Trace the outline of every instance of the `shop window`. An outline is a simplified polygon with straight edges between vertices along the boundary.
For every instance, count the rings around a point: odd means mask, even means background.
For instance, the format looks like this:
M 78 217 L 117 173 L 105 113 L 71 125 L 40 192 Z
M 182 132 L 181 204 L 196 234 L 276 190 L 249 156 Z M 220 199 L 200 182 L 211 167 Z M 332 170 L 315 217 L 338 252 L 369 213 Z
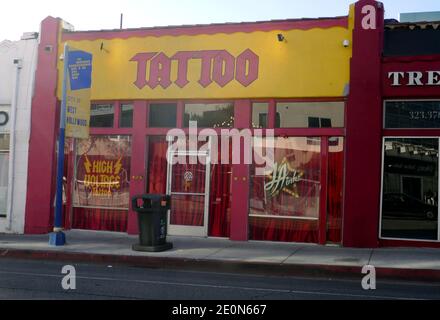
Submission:
M 132 104 L 121 104 L 120 109 L 120 125 L 119 123 L 120 128 L 132 128 L 133 126 L 133 111 L 134 109 Z
M 9 134 L 4 133 L 0 135 L 0 217 L 6 217 L 7 212 L 7 202 L 8 188 L 9 166 Z
M 131 138 L 127 136 L 92 136 L 88 139 L 78 140 L 76 150 L 75 173 L 73 192 L 73 204 L 74 208 L 73 221 L 73 228 L 114 231 L 126 231 L 129 202 L 130 169 L 131 153 Z
M 199 128 L 232 128 L 234 125 L 234 105 L 231 103 L 218 103 L 214 104 L 186 104 L 185 106 L 184 123 L 185 127 L 189 127 L 189 121 L 196 121 Z
M 166 141 L 166 137 L 155 137 L 153 136 L 148 138 L 148 176 L 147 189 L 148 193 L 155 194 L 166 194 L 167 171 L 168 165 L 167 158 L 168 142 Z
M 268 128 L 268 119 L 269 107 L 269 103 L 253 103 L 252 108 L 252 127 L 256 129 L 261 128 Z
M 385 104 L 385 128 L 393 129 L 394 128 L 418 128 L 425 129 L 434 128 L 432 129 L 440 128 L 440 101 L 387 101 Z
M 250 240 L 256 240 L 298 242 L 307 242 L 316 243 L 318 239 L 321 178 L 321 150 L 320 145 L 308 145 L 306 136 L 296 138 L 275 138 L 274 145 L 274 167 L 264 175 L 257 175 L 257 168 L 265 168 L 260 165 L 266 153 L 266 143 L 269 138 L 263 139 L 255 139 L 255 164 L 251 166 L 250 209 L 249 215 L 250 231 Z
M 177 119 L 177 104 L 173 103 L 169 104 L 150 104 L 149 109 L 149 127 L 156 128 L 175 128 Z
M 101 128 L 110 128 L 114 126 L 114 105 L 110 104 L 92 104 L 91 109 L 90 127 Z
M 439 179 L 438 175 L 439 159 L 439 139 L 427 138 L 386 138 L 384 142 L 384 160 L 381 233 L 382 238 L 406 239 L 411 240 L 438 240 L 438 191 Z
M 277 114 L 276 128 L 344 128 L 344 110 L 345 102 L 279 102 L 276 106 Z

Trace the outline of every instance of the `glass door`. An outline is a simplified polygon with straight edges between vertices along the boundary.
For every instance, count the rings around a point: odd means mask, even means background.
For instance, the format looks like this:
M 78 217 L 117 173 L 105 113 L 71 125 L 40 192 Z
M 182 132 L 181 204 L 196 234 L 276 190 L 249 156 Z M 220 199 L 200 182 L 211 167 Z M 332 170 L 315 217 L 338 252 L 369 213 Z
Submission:
M 172 199 L 172 204 L 168 219 L 168 234 L 178 236 L 189 236 L 206 237 L 208 233 L 209 189 L 210 191 L 210 158 L 209 151 L 174 151 L 169 148 L 168 159 L 176 159 L 173 164 L 170 160 L 168 165 L 167 194 L 171 195 Z

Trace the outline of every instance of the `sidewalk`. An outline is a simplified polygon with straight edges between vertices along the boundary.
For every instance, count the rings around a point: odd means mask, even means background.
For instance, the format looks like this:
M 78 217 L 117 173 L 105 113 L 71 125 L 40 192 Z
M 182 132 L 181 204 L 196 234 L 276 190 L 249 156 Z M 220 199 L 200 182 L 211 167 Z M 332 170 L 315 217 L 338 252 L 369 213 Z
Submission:
M 2 257 L 21 259 L 42 259 L 72 262 L 118 264 L 141 267 L 181 269 L 222 272 L 240 272 L 271 275 L 339 277 L 362 278 L 361 270 L 364 265 L 372 265 L 376 267 L 378 278 L 440 282 L 440 249 L 396 248 L 366 249 L 356 249 L 300 244 L 257 242 L 237 242 L 221 239 L 207 239 L 184 237 L 168 237 L 175 246 L 172 250 L 160 253 L 139 253 L 131 250 L 131 245 L 138 242 L 138 237 L 117 233 L 82 231 L 66 231 L 68 244 L 64 247 L 49 247 L 48 242 L 48 235 L 10 235 L 0 234 L 0 264 Z

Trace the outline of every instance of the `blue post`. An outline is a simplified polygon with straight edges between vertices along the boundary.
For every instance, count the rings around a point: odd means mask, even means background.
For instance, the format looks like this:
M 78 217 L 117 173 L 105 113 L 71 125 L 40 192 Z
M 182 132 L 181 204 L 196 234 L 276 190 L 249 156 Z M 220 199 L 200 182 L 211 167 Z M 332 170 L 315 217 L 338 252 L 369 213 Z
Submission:
M 66 239 L 62 227 L 63 191 L 64 162 L 65 131 L 66 122 L 67 86 L 67 82 L 69 74 L 68 65 L 68 61 L 69 49 L 66 42 L 64 49 L 64 75 L 62 93 L 62 102 L 60 116 L 60 124 L 58 146 L 57 173 L 57 180 L 56 197 L 55 210 L 54 229 L 49 238 L 49 244 L 55 246 L 61 246 L 65 245 Z

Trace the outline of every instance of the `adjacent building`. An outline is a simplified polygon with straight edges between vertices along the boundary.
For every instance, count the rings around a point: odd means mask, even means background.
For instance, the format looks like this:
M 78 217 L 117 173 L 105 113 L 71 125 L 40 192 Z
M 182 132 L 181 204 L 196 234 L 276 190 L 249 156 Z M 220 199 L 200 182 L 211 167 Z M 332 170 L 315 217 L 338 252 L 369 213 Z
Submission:
M 1 81 L 0 90 L 0 232 L 13 233 L 23 233 L 25 221 L 25 210 L 27 186 L 28 164 L 28 151 L 30 135 L 31 102 L 34 86 L 34 76 L 36 65 L 38 42 L 38 33 L 25 33 L 20 41 L 0 41 L 0 77 Z

